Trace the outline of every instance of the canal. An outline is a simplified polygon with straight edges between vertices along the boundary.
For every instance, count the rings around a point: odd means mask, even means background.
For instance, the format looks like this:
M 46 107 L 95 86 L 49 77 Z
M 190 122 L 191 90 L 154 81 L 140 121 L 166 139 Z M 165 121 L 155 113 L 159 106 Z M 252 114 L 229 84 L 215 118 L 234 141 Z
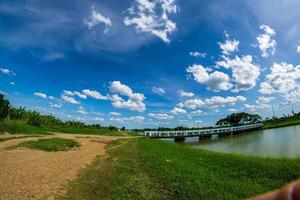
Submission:
M 185 143 L 193 148 L 200 148 L 209 150 L 213 151 L 222 152 L 242 154 L 257 156 L 270 157 L 295 157 L 300 156 L 300 125 L 292 126 L 272 129 L 252 131 L 248 133 L 222 138 L 214 137 L 214 138 L 198 142 L 198 138 L 191 138 Z

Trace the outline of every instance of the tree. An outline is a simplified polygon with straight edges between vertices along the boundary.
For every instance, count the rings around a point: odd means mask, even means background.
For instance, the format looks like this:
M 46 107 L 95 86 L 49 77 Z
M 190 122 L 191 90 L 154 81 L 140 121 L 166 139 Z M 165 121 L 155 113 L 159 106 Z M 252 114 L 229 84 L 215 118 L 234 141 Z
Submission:
M 9 112 L 10 104 L 8 100 L 4 99 L 4 95 L 2 94 L 0 94 L 0 121 L 2 121 L 8 116 Z
M 42 124 L 42 117 L 39 113 L 34 111 L 34 112 L 31 113 L 28 119 L 28 124 L 35 126 L 36 126 L 40 127 Z
M 123 131 L 125 131 L 125 127 L 124 126 L 120 129 Z
M 261 118 L 260 115 L 256 114 L 251 114 L 243 112 L 239 113 L 234 113 L 230 115 L 229 115 L 225 118 L 219 120 L 216 124 L 217 125 L 226 125 L 235 126 L 245 124 L 261 122 Z

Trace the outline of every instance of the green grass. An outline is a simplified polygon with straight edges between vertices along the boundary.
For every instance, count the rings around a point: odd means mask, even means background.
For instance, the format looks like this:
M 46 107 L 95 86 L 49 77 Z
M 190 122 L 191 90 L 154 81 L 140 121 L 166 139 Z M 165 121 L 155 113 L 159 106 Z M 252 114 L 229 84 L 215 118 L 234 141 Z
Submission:
M 27 136 L 22 136 L 16 137 L 12 136 L 14 137 L 10 137 L 0 138 L 0 142 L 8 141 L 9 140 L 18 139 L 32 137 L 42 137 L 38 135 L 25 135 Z
M 101 127 L 100 129 L 89 127 L 90 128 L 80 127 L 60 127 L 56 126 L 52 127 L 44 126 L 38 127 L 30 125 L 23 121 L 17 120 L 5 120 L 1 122 L 0 123 L 0 133 L 7 132 L 11 134 L 38 134 L 47 135 L 51 134 L 50 132 L 64 133 L 75 134 L 87 134 L 98 135 L 119 136 L 135 136 L 136 134 L 131 132 L 110 130 L 109 129 L 105 127 Z
M 278 188 L 287 183 L 300 177 L 300 159 L 277 159 L 252 157 L 230 154 L 217 153 L 199 149 L 193 149 L 189 147 L 179 145 L 145 138 L 127 140 L 127 142 L 119 141 L 109 144 L 107 150 L 109 157 L 104 159 L 98 158 L 87 168 L 81 172 L 77 180 L 68 185 L 68 191 L 64 196 L 57 199 L 91 199 L 194 199 L 239 199 L 252 196 Z
M 81 127 L 83 128 L 75 127 L 48 127 L 49 132 L 67 133 L 72 134 L 86 134 L 99 135 L 118 136 L 134 136 L 137 134 L 130 132 L 124 131 L 120 131 L 110 130 L 107 128 L 103 127 L 99 129 L 95 128 L 89 128 Z
M 33 125 L 29 125 L 23 121 L 13 120 L 5 120 L 1 122 L 0 123 L 0 132 L 7 132 L 11 134 L 41 134 L 45 135 L 49 134 L 45 128 L 32 126 Z
M 69 139 L 59 138 L 51 138 L 49 139 L 41 139 L 34 141 L 26 141 L 12 147 L 10 148 L 24 147 L 46 151 L 55 151 L 53 152 L 60 151 L 64 151 L 68 150 L 72 148 L 79 147 L 80 145 L 77 141 Z
M 300 124 L 300 120 L 299 119 L 297 120 L 290 119 L 285 121 L 268 122 L 264 122 L 264 126 L 263 127 L 264 129 L 268 129 L 282 127 L 296 125 Z

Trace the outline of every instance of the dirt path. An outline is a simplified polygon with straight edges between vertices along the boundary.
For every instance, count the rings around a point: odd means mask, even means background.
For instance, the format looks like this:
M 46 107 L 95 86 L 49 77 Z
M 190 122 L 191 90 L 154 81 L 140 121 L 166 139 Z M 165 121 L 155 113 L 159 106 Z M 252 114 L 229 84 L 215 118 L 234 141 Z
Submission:
M 62 185 L 66 184 L 68 180 L 75 178 L 79 170 L 88 164 L 92 162 L 96 155 L 103 156 L 105 155 L 104 146 L 110 141 L 121 137 L 97 136 L 92 136 L 63 134 L 47 136 L 42 138 L 59 137 L 75 139 L 82 144 L 80 148 L 72 150 L 60 152 L 46 152 L 37 150 L 33 150 L 25 148 L 20 148 L 12 150 L 6 150 L 5 148 L 12 145 L 17 144 L 23 141 L 41 139 L 39 138 L 26 138 L 9 140 L 0 143 L 0 199 L 6 200 L 27 199 L 51 199 L 54 194 L 62 192 Z

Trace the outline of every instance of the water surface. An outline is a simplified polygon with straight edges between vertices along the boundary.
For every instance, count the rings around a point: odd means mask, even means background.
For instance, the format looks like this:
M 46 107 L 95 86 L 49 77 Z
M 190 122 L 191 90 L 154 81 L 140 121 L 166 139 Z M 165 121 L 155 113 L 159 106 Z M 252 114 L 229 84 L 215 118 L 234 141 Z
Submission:
M 225 152 L 242 154 L 258 156 L 269 157 L 296 157 L 300 156 L 300 125 L 295 126 L 291 126 L 287 127 L 264 130 L 253 131 L 249 133 L 232 136 L 224 138 L 218 138 L 216 137 L 208 140 L 197 142 L 197 138 L 192 138 L 187 141 L 187 144 L 194 148 L 201 148 L 221 152 Z

